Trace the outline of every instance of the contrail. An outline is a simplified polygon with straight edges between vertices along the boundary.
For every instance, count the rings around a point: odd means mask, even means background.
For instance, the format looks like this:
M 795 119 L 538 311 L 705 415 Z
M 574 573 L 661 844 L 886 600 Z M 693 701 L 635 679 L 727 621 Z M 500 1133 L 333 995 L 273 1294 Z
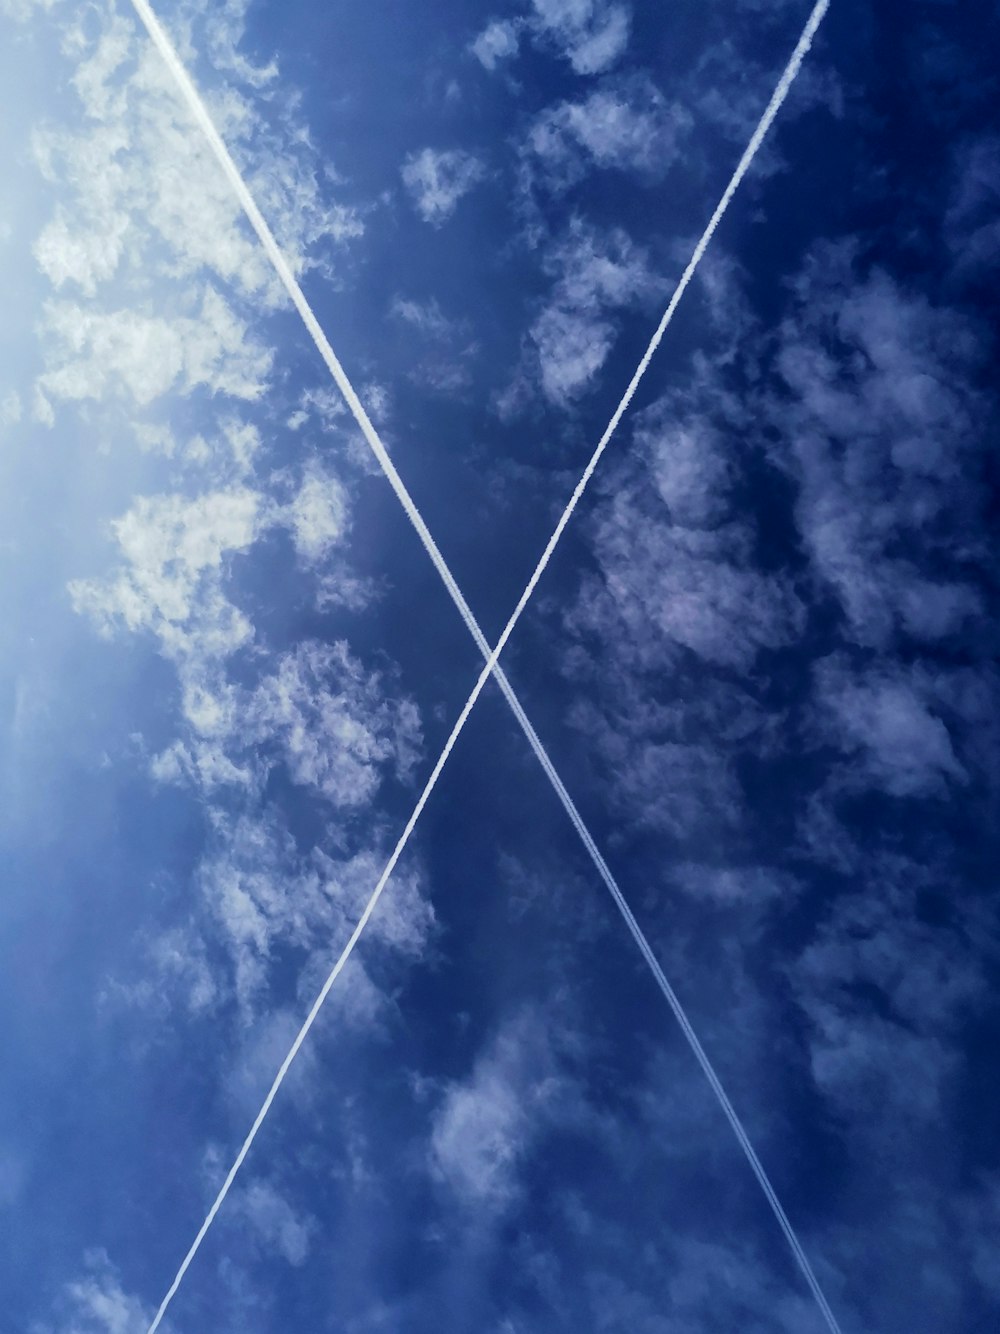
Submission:
M 361 935 L 487 679 L 492 673 L 623 917 L 735 1133 L 832 1334 L 841 1332 L 795 1233 L 725 1091 L 623 895 L 497 660 L 534 590 L 598 462 L 629 403 L 719 223 L 788 92 L 830 1 L 817 0 L 797 45 L 755 131 L 680 280 L 668 306 L 625 393 L 598 444 L 496 646 L 491 648 L 345 373 L 176 52 L 146 0 L 130 0 L 170 70 L 302 320 L 486 661 L 361 917 L 301 1027 L 216 1198 L 148 1329 L 154 1334 L 233 1183 L 287 1073 L 335 981 Z

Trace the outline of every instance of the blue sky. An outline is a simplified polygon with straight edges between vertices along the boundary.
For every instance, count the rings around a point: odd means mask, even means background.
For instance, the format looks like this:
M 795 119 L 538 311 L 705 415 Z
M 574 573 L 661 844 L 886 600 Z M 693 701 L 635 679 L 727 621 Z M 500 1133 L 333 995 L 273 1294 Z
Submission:
M 1000 238 L 997 7 L 931 0 L 850 6 L 837 0 L 503 658 L 513 684 L 620 883 L 758 1149 L 845 1334 L 992 1331 L 1000 1318 L 996 832 L 998 817 L 996 253 Z M 478 653 L 127 3 L 0 0 L 3 76 L 0 370 L 0 998 L 0 1330 L 20 1334 L 139 1334 L 146 1329 L 321 982 L 345 941 L 476 678 Z M 632 1334 L 817 1334 L 823 1321 L 704 1078 L 498 691 L 487 686 L 357 950 L 335 987 L 162 1327 L 181 1331 L 628 1331 Z M 489 638 L 501 631 L 799 37 L 809 6 L 748 0 L 665 6 L 613 0 L 318 5 L 164 0 L 159 10 L 329 337 Z

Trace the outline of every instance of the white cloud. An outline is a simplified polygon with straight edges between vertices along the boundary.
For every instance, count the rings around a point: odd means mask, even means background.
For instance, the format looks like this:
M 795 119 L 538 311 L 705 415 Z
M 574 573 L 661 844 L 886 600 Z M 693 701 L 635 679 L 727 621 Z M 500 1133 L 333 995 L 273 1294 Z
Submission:
M 420 751 L 422 741 L 418 713 L 410 701 L 392 702 L 383 695 L 379 675 L 366 673 L 342 641 L 329 645 L 307 640 L 278 657 L 273 672 L 263 677 L 241 706 L 245 745 L 254 743 L 266 753 L 276 745 L 293 782 L 313 788 L 339 807 L 350 808 L 367 804 L 379 786 L 382 766 L 391 761 L 405 775 Z
M 603 365 L 614 342 L 614 330 L 611 324 L 582 311 L 553 305 L 542 312 L 532 326 L 530 336 L 537 352 L 540 369 L 542 391 L 551 402 L 563 406 L 585 390 Z
M 630 12 L 625 5 L 604 0 L 532 0 L 536 23 L 539 32 L 557 47 L 578 74 L 595 74 L 608 68 L 620 58 L 628 43 L 630 27 Z
M 268 265 L 241 219 L 239 207 L 208 149 L 180 106 L 163 62 L 147 42 L 135 49 L 133 27 L 123 20 L 115 20 L 95 43 L 92 54 L 81 62 L 73 79 L 86 117 L 84 128 L 71 131 L 47 128 L 35 134 L 33 144 L 37 161 L 47 179 L 70 186 L 72 206 L 57 205 L 56 218 L 45 228 L 36 249 L 41 265 L 56 284 L 75 279 L 92 296 L 98 282 L 111 278 L 126 252 L 133 267 L 148 280 L 153 274 L 193 277 L 207 269 L 245 294 L 267 295 L 271 280 Z M 134 50 L 139 58 L 135 73 L 119 74 Z
M 314 470 L 308 473 L 288 509 L 288 513 L 296 549 L 307 562 L 313 564 L 323 559 L 332 547 L 343 541 L 348 527 L 349 504 L 345 487 L 336 477 Z
M 435 298 L 425 302 L 397 297 L 389 308 L 392 317 L 416 332 L 419 338 L 414 340 L 420 350 L 414 356 L 414 366 L 409 378 L 424 388 L 453 395 L 468 386 L 471 378 L 470 363 L 479 350 L 467 321 L 446 316 Z
M 361 577 L 354 573 L 345 562 L 331 569 L 324 567 L 316 582 L 316 606 L 319 611 L 329 611 L 340 609 L 356 613 L 372 606 L 378 599 L 383 591 L 383 586 L 377 579 Z
M 218 988 L 207 960 L 202 942 L 181 929 L 172 929 L 160 935 L 152 945 L 151 956 L 161 978 L 175 979 L 182 990 L 188 1010 L 196 1014 L 209 1010 L 217 1000 Z
M 127 216 L 117 214 L 110 221 L 110 231 L 95 227 L 92 231 L 83 231 L 76 220 L 70 221 L 62 208 L 57 207 L 55 218 L 46 225 L 35 244 L 34 252 L 40 268 L 58 290 L 69 281 L 77 283 L 86 295 L 94 296 L 99 283 L 111 278 L 116 270 L 124 249 L 124 239 L 128 224 Z
M 460 1204 L 476 1213 L 481 1222 L 504 1210 L 518 1194 L 523 1164 L 561 1088 L 554 1053 L 544 1021 L 527 1012 L 507 1022 L 477 1061 L 467 1080 L 450 1084 L 434 1117 L 430 1148 L 432 1172 Z
M 774 462 L 791 472 L 801 489 L 796 512 L 799 528 L 815 569 L 839 599 L 851 638 L 865 646 L 886 647 L 901 633 L 929 643 L 956 633 L 981 611 L 982 595 L 968 577 L 971 535 L 981 531 L 981 495 L 968 465 L 978 443 L 983 396 L 970 388 L 967 374 L 977 355 L 972 331 L 959 315 L 909 294 L 884 273 L 858 277 L 852 247 L 829 245 L 817 249 L 796 285 L 797 302 L 780 330 L 776 363 L 789 393 L 774 396 L 765 406 L 785 445 L 772 451 Z
M 181 647 L 176 658 L 180 670 L 181 712 L 188 731 L 153 760 L 151 772 L 158 781 L 192 783 L 209 793 L 221 785 L 235 784 L 259 792 L 269 772 L 280 765 L 290 780 L 345 814 L 368 806 L 389 771 L 406 780 L 423 746 L 419 712 L 411 700 L 392 698 L 378 673 L 368 672 L 341 641 L 330 645 L 307 640 L 276 656 L 260 650 L 257 678 L 253 686 L 236 686 L 226 679 L 223 660 L 249 638 L 250 626 L 220 595 L 199 610 L 194 632 L 184 630 L 164 637 L 169 648 Z
M 544 265 L 556 279 L 551 295 L 530 328 L 526 348 L 526 364 L 511 389 L 497 402 L 501 412 L 516 410 L 531 391 L 531 381 L 536 379 L 545 397 L 562 408 L 589 389 L 613 346 L 616 329 L 610 314 L 620 307 L 644 303 L 662 290 L 662 281 L 648 268 L 647 257 L 619 228 L 602 235 L 574 220 L 564 237 L 550 247 Z
M 644 413 L 635 430 L 636 448 L 628 465 L 619 470 L 613 497 L 596 511 L 592 524 L 594 550 L 602 582 L 585 584 L 570 624 L 610 638 L 626 629 L 630 643 L 646 655 L 658 641 L 667 652 L 672 642 L 719 666 L 749 669 L 761 650 L 792 644 L 803 630 L 805 611 L 787 575 L 762 570 L 758 563 L 754 528 L 735 505 L 732 492 L 738 477 L 729 437 L 715 420 L 707 389 L 695 386 L 685 395 L 670 395 Z
M 756 6 L 762 11 L 747 28 L 738 22 L 725 23 L 715 39 L 705 44 L 700 55 L 675 86 L 675 95 L 692 112 L 695 123 L 704 131 L 716 131 L 735 150 L 740 152 L 751 136 L 769 100 L 787 55 L 780 50 L 787 41 L 790 52 L 792 37 L 786 26 L 763 39 L 761 24 L 774 19 L 787 26 L 786 6 L 779 0 L 764 0 Z M 825 114 L 839 119 L 844 116 L 845 92 L 833 62 L 814 58 L 806 59 L 780 112 L 783 125 L 810 111 L 821 109 Z M 767 135 L 754 158 L 753 178 L 758 182 L 790 167 L 783 154 L 781 135 Z M 726 152 L 726 145 L 716 141 L 715 155 Z
M 309 464 L 290 501 L 282 505 L 247 483 L 261 442 L 257 431 L 232 417 L 190 454 L 207 473 L 240 479 L 200 493 L 140 497 L 112 527 L 120 565 L 108 578 L 74 582 L 70 589 L 77 609 L 92 616 L 104 631 L 148 632 L 177 670 L 180 731 L 149 762 L 153 781 L 191 785 L 206 799 L 214 834 L 198 872 L 205 911 L 181 929 L 172 926 L 143 947 L 158 982 L 155 996 L 142 981 L 109 987 L 110 995 L 149 1007 L 166 991 L 196 1017 L 233 990 L 243 1017 L 250 1018 L 269 995 L 268 960 L 277 941 L 303 952 L 302 977 L 328 966 L 330 941 L 349 931 L 382 868 L 375 847 L 354 853 L 350 814 L 368 807 L 389 771 L 406 780 L 423 746 L 419 714 L 411 700 L 393 696 L 391 678 L 364 668 L 343 643 L 304 642 L 278 653 L 261 641 L 230 589 L 232 557 L 252 550 L 261 535 L 278 524 L 286 526 L 304 560 L 316 564 L 341 539 L 349 519 L 349 494 L 336 477 Z M 366 937 L 398 958 L 419 954 L 434 924 L 418 873 L 400 873 Z M 298 852 L 277 811 L 261 804 L 267 776 L 280 767 L 290 781 L 324 803 L 322 840 L 337 848 L 336 861 L 320 851 Z M 352 1023 L 375 1025 L 388 1000 L 360 963 L 345 978 L 336 1004 Z M 206 940 L 223 940 L 232 961 L 232 984 L 205 969 Z M 217 802 L 219 788 L 235 789 L 246 813 L 234 821 Z M 228 674 L 231 655 L 253 643 L 237 681 Z M 330 822 L 329 803 L 339 809 L 342 821 Z M 165 447 L 180 449 L 170 432 Z
M 404 869 L 394 872 L 391 892 L 384 896 L 370 923 L 368 939 L 405 958 L 414 959 L 420 957 L 434 931 L 435 915 L 432 904 L 425 896 L 423 877 L 417 868 Z M 367 849 L 339 865 L 321 856 L 318 861 L 329 884 L 341 898 L 346 919 L 352 922 L 359 916 L 382 869 L 382 855 Z
M 122 111 L 140 157 L 121 197 L 123 205 L 131 195 L 132 210 L 141 209 L 156 236 L 172 250 L 164 271 L 177 275 L 195 274 L 206 268 L 250 296 L 281 300 L 269 265 L 213 157 L 179 101 L 168 70 L 152 47 L 142 40 L 133 82 L 124 86 L 130 105 Z M 324 190 L 341 183 L 330 163 L 320 163 L 291 89 L 285 99 L 270 97 L 266 114 L 232 82 L 208 96 L 213 118 L 239 162 L 243 158 L 248 183 L 294 270 L 329 266 L 331 253 L 364 233 L 359 210 L 324 196 Z M 219 64 L 253 88 L 268 83 L 277 72 L 274 64 L 256 73 L 236 50 L 244 20 L 235 6 L 209 13 L 205 29 Z
M 650 514 L 650 507 L 634 499 L 621 498 L 597 521 L 594 546 L 605 578 L 606 595 L 616 604 L 617 614 L 637 628 L 645 621 L 647 635 L 660 634 L 712 663 L 748 669 L 761 649 L 793 644 L 804 623 L 804 610 L 786 578 L 757 569 L 752 537 L 746 526 L 733 521 L 709 531 L 669 523 L 666 515 Z
M 426 338 L 438 341 L 449 341 L 455 330 L 456 324 L 445 316 L 436 298 L 424 302 L 396 297 L 389 311 L 395 318 L 409 325 Z
M 16 21 L 24 22 L 35 16 L 40 11 L 44 12 L 53 8 L 61 0 L 0 0 L 0 13 Z
M 261 1008 L 261 1012 L 243 1015 L 244 1022 L 231 1033 L 231 1041 L 220 1055 L 224 1062 L 223 1087 L 242 1130 L 258 1112 L 263 1093 L 270 1085 L 303 1021 L 299 1003 L 293 1008 L 275 1002 Z M 300 1111 L 313 1107 L 320 1089 L 317 1044 L 315 1039 L 303 1045 L 282 1086 L 282 1099 Z M 206 1186 L 213 1196 L 220 1186 L 230 1164 L 231 1144 L 221 1147 L 211 1146 L 206 1154 L 205 1170 Z
M 442 225 L 453 213 L 460 199 L 470 191 L 485 175 L 485 167 L 475 156 L 460 150 L 435 150 L 429 147 L 409 155 L 402 168 L 402 176 L 419 214 L 424 221 L 436 226 Z
M 46 397 L 67 400 L 102 400 L 112 393 L 125 393 L 143 408 L 175 388 L 187 393 L 199 388 L 245 400 L 256 400 L 265 391 L 274 353 L 255 339 L 248 326 L 213 287 L 205 287 L 193 313 L 166 317 L 128 308 L 105 312 L 66 302 L 48 303 L 41 328 L 49 341 L 47 357 L 51 367 L 37 381 Z
M 711 421 L 696 415 L 680 419 L 664 402 L 646 413 L 636 435 L 637 443 L 649 460 L 649 479 L 665 506 L 673 525 L 689 529 L 711 529 L 731 516 L 730 490 L 733 482 L 734 467 L 725 443 Z
M 125 1007 L 141 1008 L 159 1024 L 165 1023 L 180 1010 L 195 1018 L 215 1011 L 225 992 L 221 980 L 209 964 L 204 939 L 189 923 L 167 928 L 140 941 L 134 953 L 139 960 L 140 974 L 135 982 L 112 978 L 107 982 L 99 996 L 101 1006 L 113 1009 Z
M 177 494 L 139 498 L 127 514 L 112 525 L 121 565 L 110 578 L 75 582 L 69 587 L 76 609 L 93 617 L 103 631 L 148 632 L 177 669 L 181 733 L 150 759 L 150 774 L 155 782 L 191 785 L 213 800 L 220 789 L 242 789 L 250 800 L 259 798 L 269 773 L 280 766 L 292 782 L 346 813 L 366 807 L 390 770 L 406 780 L 423 746 L 419 713 L 410 700 L 393 698 L 381 675 L 367 671 L 343 644 L 302 643 L 286 653 L 275 653 L 259 640 L 247 615 L 234 603 L 229 587 L 233 555 L 250 552 L 260 535 L 279 523 L 288 526 L 302 558 L 315 565 L 341 539 L 348 520 L 348 496 L 338 479 L 313 467 L 288 505 L 279 505 L 243 482 L 191 497 Z M 227 931 L 264 957 L 272 929 L 252 877 L 236 873 L 231 859 L 226 874 L 217 876 L 218 900 L 226 902 Z M 259 438 L 234 421 L 223 425 L 221 446 L 239 473 L 253 457 Z M 228 676 L 227 662 L 235 652 L 252 644 L 255 654 L 246 664 L 253 677 L 237 685 Z M 351 585 L 351 573 L 325 573 L 346 586 L 324 592 L 363 601 L 369 590 Z M 237 989 L 245 999 L 253 994 L 260 971 L 246 956 Z M 171 971 L 164 956 L 159 971 Z M 368 867 L 373 884 L 378 870 Z
M 222 597 L 221 586 L 228 555 L 249 549 L 267 520 L 261 495 L 245 486 L 189 498 L 179 495 L 140 497 L 127 514 L 111 525 L 126 567 L 111 581 L 73 581 L 69 590 L 77 610 L 90 614 L 106 632 L 119 622 L 132 631 L 151 629 L 168 655 L 203 660 L 227 655 L 250 638 L 253 630 L 245 617 Z
M 262 306 L 267 312 L 283 301 L 278 282 L 201 134 L 178 99 L 171 77 L 154 47 L 124 17 L 88 11 L 87 21 L 68 25 L 63 48 L 76 63 L 71 80 L 82 111 L 72 129 L 49 123 L 31 138 L 36 163 L 55 194 L 53 214 L 34 243 L 40 270 L 63 296 L 75 286 L 87 304 L 67 299 L 49 304 L 40 329 L 47 367 L 39 382 L 38 418 L 51 421 L 53 399 L 102 401 L 120 391 L 143 407 L 169 392 L 189 394 L 200 389 L 244 399 L 257 399 L 266 386 L 273 354 L 255 327 Z M 363 230 L 358 211 L 324 197 L 336 173 L 321 170 L 290 93 L 286 100 L 272 98 L 264 115 L 252 90 L 268 82 L 273 71 L 255 71 L 235 49 L 242 29 L 242 9 L 231 5 L 207 17 L 208 37 L 217 66 L 242 79 L 249 96 L 232 85 L 208 93 L 213 116 L 239 161 L 252 143 L 250 184 L 295 270 L 318 266 L 331 275 L 332 257 Z
M 691 127 L 691 117 L 680 105 L 668 103 L 647 77 L 638 77 L 601 87 L 578 102 L 564 102 L 540 113 L 530 128 L 522 151 L 534 161 L 529 180 L 539 179 L 548 190 L 563 190 L 580 181 L 591 167 L 633 172 L 649 179 L 663 177 L 677 159 L 680 141 Z
M 210 7 L 204 17 L 204 31 L 214 64 L 232 74 L 236 82 L 255 88 L 267 87 L 277 80 L 280 72 L 277 61 L 273 58 L 261 66 L 254 65 L 238 48 L 244 35 L 246 14 L 253 0 L 226 0 L 226 5 Z
M 527 31 L 536 46 L 555 51 L 567 61 L 578 75 L 594 75 L 611 68 L 622 56 L 628 44 L 630 32 L 630 11 L 627 5 L 609 0 L 530 0 L 528 16 L 511 19 L 492 19 L 472 43 L 469 49 L 489 72 L 518 54 L 522 34 Z
M 796 893 L 798 886 L 786 873 L 773 867 L 750 865 L 709 865 L 701 863 L 682 863 L 672 870 L 671 877 L 685 892 L 701 901 L 714 902 L 721 905 L 745 905 L 755 907 L 769 904 L 778 899 L 787 901 Z
M 825 714 L 826 735 L 848 753 L 858 757 L 859 767 L 850 769 L 848 782 L 875 787 L 899 797 L 945 795 L 952 783 L 966 784 L 969 776 L 956 757 L 946 724 L 932 712 L 933 699 L 919 675 L 896 669 L 854 672 L 841 660 L 827 659 L 817 667 L 817 707 Z
M 1000 245 L 1000 137 L 990 134 L 963 143 L 956 150 L 955 184 L 952 199 L 945 218 L 945 234 L 959 272 L 973 272 L 991 265 Z
M 697 840 L 700 835 L 720 838 L 740 825 L 743 811 L 743 797 L 736 773 L 724 749 L 717 745 L 660 739 L 627 738 L 603 721 L 593 724 L 588 736 L 611 770 L 615 799 L 637 825 L 665 832 L 678 840 Z M 578 713 L 573 722 L 582 720 Z
M 612 229 L 603 234 L 574 220 L 565 235 L 550 248 L 545 258 L 546 271 L 558 276 L 557 291 L 559 299 L 567 304 L 584 310 L 623 305 L 659 292 L 663 281 L 653 275 L 648 266 L 646 252 L 634 244 L 623 229 Z
M 310 1215 L 298 1212 L 271 1182 L 258 1179 L 238 1191 L 231 1197 L 227 1207 L 234 1216 L 245 1220 L 256 1235 L 265 1254 L 278 1253 L 293 1267 L 301 1267 L 307 1259 L 317 1227 L 316 1221 Z
M 676 1241 L 669 1285 L 670 1308 L 679 1313 L 682 1327 L 709 1327 L 718 1320 L 717 1328 L 771 1328 L 793 1334 L 818 1325 L 814 1303 L 807 1294 L 791 1290 L 787 1281 L 773 1273 L 749 1244 L 687 1237 Z M 747 1320 L 748 1312 L 760 1313 L 761 1324 L 752 1316 Z
M 761 568 L 758 535 L 746 499 L 745 455 L 736 448 L 743 420 L 716 374 L 700 369 L 686 389 L 673 391 L 637 418 L 632 446 L 606 478 L 606 494 L 596 502 L 588 526 L 593 564 L 562 619 L 574 640 L 562 666 L 581 691 L 568 715 L 608 778 L 613 799 L 630 821 L 669 836 L 700 868 L 687 870 L 683 888 L 718 900 L 763 900 L 788 891 L 785 879 L 745 866 L 747 813 L 738 760 L 769 753 L 781 721 L 755 699 L 754 676 L 763 653 L 796 645 L 806 628 L 806 610 L 795 580 L 783 569 Z M 722 869 L 704 866 L 706 840 L 711 840 Z
M 482 1204 L 496 1207 L 506 1202 L 513 1194 L 517 1169 L 525 1150 L 524 1139 L 529 1119 L 520 1102 L 520 1090 L 513 1088 L 501 1072 L 488 1067 L 478 1070 L 469 1084 L 452 1088 L 436 1121 L 433 1137 L 433 1157 L 437 1172 L 464 1201 L 474 1206 Z
M 471 46 L 471 50 L 486 70 L 493 71 L 501 62 L 516 56 L 519 48 L 519 24 L 514 21 L 492 20 L 477 37 Z
M 275 946 L 295 949 L 303 955 L 298 987 L 301 1002 L 310 1004 L 330 969 L 332 945 L 344 942 L 355 924 L 385 863 L 379 850 L 366 849 L 352 856 L 330 855 L 317 848 L 307 854 L 299 851 L 275 811 L 234 819 L 220 814 L 215 817 L 215 846 L 200 865 L 198 879 L 202 899 L 232 960 L 234 992 L 245 1018 L 267 1009 L 269 998 L 268 963 Z M 379 952 L 397 961 L 421 958 L 434 931 L 435 918 L 419 869 L 398 871 L 365 932 L 365 961 L 355 956 L 330 1002 L 343 1019 L 369 1030 L 378 1025 L 389 998 L 367 971 L 378 963 Z
M 70 584 L 75 605 L 107 633 L 143 635 L 172 665 L 176 687 L 142 702 L 154 713 L 157 744 L 135 747 L 155 782 L 188 784 L 209 832 L 180 914 L 137 940 L 136 974 L 105 988 L 105 1001 L 127 1001 L 167 1018 L 178 1013 L 186 1030 L 219 1017 L 232 1101 L 258 1109 L 261 1082 L 270 1080 L 300 1022 L 304 993 L 329 966 L 331 943 L 345 938 L 384 865 L 383 826 L 369 806 L 389 774 L 406 782 L 423 745 L 418 709 L 398 688 L 390 668 L 373 672 L 343 645 L 309 641 L 278 652 L 250 614 L 262 536 L 280 526 L 302 561 L 301 582 L 312 588 L 336 577 L 341 595 L 359 607 L 368 593 L 340 550 L 350 522 L 350 493 L 326 461 L 294 464 L 268 477 L 273 442 L 236 415 L 239 399 L 257 399 L 267 385 L 274 353 L 259 320 L 275 307 L 274 281 L 149 44 L 99 6 L 89 9 L 67 38 L 67 49 L 84 52 L 69 90 L 79 98 L 71 128 L 50 128 L 35 136 L 36 161 L 53 189 L 49 220 L 35 246 L 40 272 L 55 292 L 40 330 L 45 369 L 37 385 L 39 413 L 56 409 L 138 441 L 160 494 L 136 495 L 111 526 L 111 570 Z M 344 243 L 360 232 L 360 214 L 326 199 L 337 177 L 323 170 L 290 94 L 272 88 L 265 109 L 247 91 L 215 87 L 208 92 L 213 113 L 239 160 L 251 154 L 260 177 L 250 181 L 295 267 L 331 266 Z M 389 1012 L 401 962 L 421 956 L 435 921 L 418 864 L 398 873 L 366 935 L 364 960 L 351 961 L 329 1012 L 370 1032 Z M 67 1294 L 67 1330 L 124 1334 L 147 1328 L 149 1318 L 103 1261 Z M 312 1226 L 264 1182 L 241 1193 L 245 1221 L 294 1266 L 307 1259 Z M 207 18 L 219 42 L 205 66 L 209 83 L 225 68 L 253 87 L 272 85 L 271 70 L 225 54 L 227 24 L 244 6 L 226 3 Z M 325 389 L 303 404 L 301 425 L 337 414 Z M 302 1096 L 314 1067 L 306 1050 L 287 1084 L 293 1099 Z M 185 7 L 179 38 L 191 22 L 199 52 L 198 16 Z
M 38 1334 L 137 1334 L 148 1327 L 153 1313 L 139 1299 L 124 1289 L 119 1275 L 104 1251 L 96 1250 L 87 1253 L 84 1258 L 87 1273 L 84 1277 L 67 1285 L 57 1307 L 59 1313 L 54 1323 L 38 1329 Z M 166 1334 L 170 1327 L 168 1323 L 163 1326 Z
M 926 869 L 904 858 L 867 858 L 859 891 L 840 899 L 792 969 L 792 981 L 811 1026 L 810 1046 L 813 1077 L 843 1119 L 852 1137 L 878 1146 L 878 1155 L 890 1162 L 913 1151 L 912 1138 L 900 1133 L 900 1125 L 940 1125 L 942 1103 L 963 1059 L 955 1037 L 969 1010 L 985 995 L 985 980 L 960 929 L 941 923 L 929 926 L 919 911 L 920 894 L 929 879 Z

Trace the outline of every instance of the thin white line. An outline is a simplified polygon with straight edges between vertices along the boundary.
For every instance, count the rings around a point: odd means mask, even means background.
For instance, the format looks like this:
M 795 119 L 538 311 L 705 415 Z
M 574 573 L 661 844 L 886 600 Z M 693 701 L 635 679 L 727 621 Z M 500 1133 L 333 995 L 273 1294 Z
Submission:
M 491 648 L 365 411 L 180 60 L 146 0 L 130 0 L 208 140 L 248 218 L 335 381 L 485 659 L 484 666 L 359 921 L 300 1029 L 220 1190 L 150 1326 L 149 1334 L 155 1333 L 188 1268 L 235 1179 L 283 1081 L 328 994 L 363 931 L 457 739 L 489 675 L 493 674 L 597 869 L 613 897 L 710 1084 L 781 1227 L 832 1334 L 840 1334 L 839 1327 L 787 1217 L 733 1107 L 636 920 L 497 660 L 548 562 L 598 462 L 633 395 L 714 232 L 786 96 L 830 0 L 817 1 L 796 48 L 749 143 L 686 268 L 655 333 L 496 646 Z
M 417 533 L 484 658 L 489 656 L 490 648 L 445 561 L 340 363 L 236 165 L 217 131 L 199 94 L 147 0 L 130 0 L 133 6 L 173 76 L 199 126 L 205 135 L 249 221 L 373 453 Z
M 475 686 L 457 720 L 359 920 L 314 1002 L 278 1071 L 250 1130 L 221 1188 L 165 1296 L 147 1333 L 154 1334 L 158 1327 L 200 1245 L 227 1195 L 289 1069 L 311 1028 L 328 994 L 355 947 L 402 853 L 453 748 L 492 670 L 488 663 L 482 670 Z
M 577 484 L 497 644 L 497 656 L 502 650 L 544 571 L 615 430 L 628 407 L 697 268 L 717 227 L 787 95 L 829 5 L 829 0 L 817 0 L 801 36 L 766 108 L 722 196 L 700 238 L 639 364 Z

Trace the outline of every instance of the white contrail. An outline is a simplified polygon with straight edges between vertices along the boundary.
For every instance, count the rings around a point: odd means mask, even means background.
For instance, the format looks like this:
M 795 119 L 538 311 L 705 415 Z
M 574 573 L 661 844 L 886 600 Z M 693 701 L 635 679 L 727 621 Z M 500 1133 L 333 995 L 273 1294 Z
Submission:
M 155 1333 L 192 1260 L 227 1195 L 285 1077 L 330 990 L 363 931 L 487 679 L 492 673 L 600 874 L 613 897 L 725 1113 L 777 1219 L 832 1334 L 841 1332 L 787 1217 L 737 1115 L 630 908 L 497 661 L 548 562 L 596 466 L 635 391 L 714 232 L 788 92 L 830 0 L 818 0 L 783 75 L 723 195 L 693 253 L 655 333 L 496 646 L 491 649 L 454 578 L 392 462 L 211 119 L 198 92 L 146 0 L 130 0 L 165 61 L 221 165 L 248 218 L 330 372 L 485 659 L 484 666 L 359 921 L 302 1025 L 220 1190 L 150 1326 L 149 1334 Z
M 576 486 L 497 644 L 497 656 L 501 652 L 543 573 L 596 467 L 646 371 L 712 237 L 787 95 L 829 5 L 829 0 L 817 0 L 800 38 L 761 118 L 681 277 L 659 324 L 651 339 L 623 396 L 610 420 Z

